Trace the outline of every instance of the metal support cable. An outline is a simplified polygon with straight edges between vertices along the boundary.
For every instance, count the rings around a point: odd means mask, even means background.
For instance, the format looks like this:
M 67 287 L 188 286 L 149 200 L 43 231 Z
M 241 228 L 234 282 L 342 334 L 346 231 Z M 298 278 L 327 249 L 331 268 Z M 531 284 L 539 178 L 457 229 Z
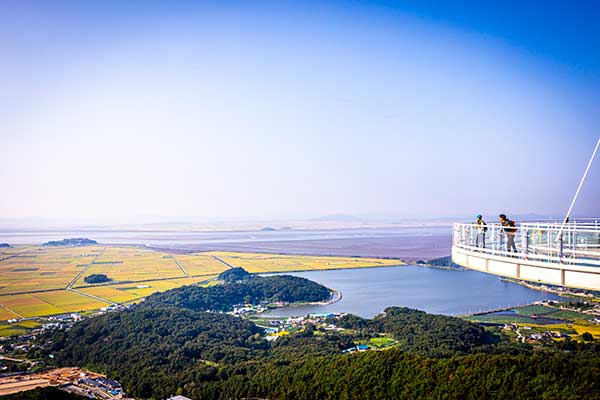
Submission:
M 570 206 L 564 219 L 556 239 L 557 241 L 561 235 L 565 225 L 567 223 L 573 208 L 586 178 L 593 161 L 600 146 L 600 138 L 599 138 L 596 145 L 591 157 L 588 163 L 584 173 L 580 181 L 579 185 L 570 205 Z

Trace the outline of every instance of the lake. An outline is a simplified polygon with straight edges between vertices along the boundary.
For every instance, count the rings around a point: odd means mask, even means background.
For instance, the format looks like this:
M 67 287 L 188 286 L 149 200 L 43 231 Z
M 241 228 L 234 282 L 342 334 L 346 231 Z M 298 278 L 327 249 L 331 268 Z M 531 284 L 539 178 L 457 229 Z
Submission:
M 388 306 L 404 306 L 438 314 L 457 315 L 479 312 L 531 303 L 538 300 L 562 299 L 555 294 L 533 290 L 511 282 L 502 281 L 499 277 L 475 271 L 448 270 L 409 265 L 408 266 L 375 268 L 334 270 L 290 273 L 292 275 L 303 277 L 320 283 L 328 287 L 340 290 L 343 296 L 339 302 L 326 305 L 293 306 L 269 311 L 261 316 L 299 316 L 311 313 L 346 312 L 369 318 L 381 312 Z

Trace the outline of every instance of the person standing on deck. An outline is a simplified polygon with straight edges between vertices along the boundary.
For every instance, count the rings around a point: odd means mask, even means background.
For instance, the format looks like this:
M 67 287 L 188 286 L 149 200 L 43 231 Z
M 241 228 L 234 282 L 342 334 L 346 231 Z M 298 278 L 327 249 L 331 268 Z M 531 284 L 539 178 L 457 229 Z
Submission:
M 481 216 L 480 214 L 476 216 L 477 233 L 476 240 L 476 247 L 480 247 L 485 248 L 485 234 L 487 230 L 487 227 L 485 222 L 482 218 L 482 214 Z
M 505 214 L 500 214 L 499 217 L 500 222 L 503 227 L 506 237 L 507 241 L 506 242 L 506 251 L 509 252 L 514 251 L 516 254 L 517 250 L 515 243 L 515 237 L 517 229 L 514 221 L 508 219 Z

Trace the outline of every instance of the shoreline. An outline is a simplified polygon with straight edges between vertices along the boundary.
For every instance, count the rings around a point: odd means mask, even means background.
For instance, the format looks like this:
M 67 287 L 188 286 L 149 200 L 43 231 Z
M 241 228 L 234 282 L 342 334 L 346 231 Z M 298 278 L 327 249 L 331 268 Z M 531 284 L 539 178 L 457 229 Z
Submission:
M 507 282 L 515 283 L 533 290 L 555 294 L 561 297 L 574 297 L 586 299 L 594 299 L 598 300 L 599 298 L 596 296 L 583 293 L 566 292 L 561 290 L 554 289 L 550 287 L 546 286 L 540 286 L 530 283 L 526 281 L 502 277 L 501 280 Z
M 287 305 L 278 307 L 271 308 L 264 312 L 260 313 L 253 314 L 252 317 L 264 318 L 263 315 L 269 312 L 274 311 L 285 308 L 290 308 L 306 306 L 322 306 L 334 304 L 342 300 L 343 294 L 340 289 L 332 288 L 328 288 L 331 292 L 331 296 L 328 300 L 324 301 L 316 302 L 299 302 L 291 303 Z M 270 315 L 266 318 L 289 318 L 289 316 Z

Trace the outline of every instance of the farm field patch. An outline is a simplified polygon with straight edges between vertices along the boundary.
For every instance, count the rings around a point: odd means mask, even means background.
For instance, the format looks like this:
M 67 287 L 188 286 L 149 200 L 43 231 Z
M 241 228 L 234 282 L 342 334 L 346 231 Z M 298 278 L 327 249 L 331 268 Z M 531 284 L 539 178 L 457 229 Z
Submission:
M 193 276 L 199 275 L 218 274 L 230 268 L 216 259 L 209 253 L 193 253 L 195 254 L 177 255 L 174 256 L 189 274 Z
M 114 285 L 105 285 L 107 286 L 102 286 L 83 288 L 77 289 L 78 291 L 92 295 L 100 298 L 119 303 L 124 302 L 128 302 L 136 299 L 136 296 L 133 295 L 124 290 L 120 290 Z
M 7 337 L 15 335 L 19 335 L 25 333 L 27 330 L 27 328 L 6 324 L 0 324 L 0 337 Z
M 28 320 L 26 321 L 22 321 L 15 323 L 10 324 L 5 322 L 0 322 L 0 337 L 5 337 L 13 335 L 23 334 L 28 330 L 37 327 L 42 324 L 36 321 Z
M 100 257 L 94 260 L 91 266 L 75 286 L 79 287 L 88 285 L 84 282 L 85 277 L 94 274 L 100 273 L 105 274 L 115 282 L 131 282 L 155 279 L 162 279 L 180 277 L 185 276 L 173 259 L 171 255 L 141 248 L 131 247 L 107 247 Z
M 97 246 L 81 247 L 55 248 L 39 246 L 40 247 L 13 248 L 15 251 L 8 255 L 0 256 L 0 294 L 17 293 L 23 293 L 42 290 L 64 289 L 77 274 L 98 255 L 102 248 Z
M 211 252 L 203 254 L 214 255 L 235 267 L 242 267 L 249 272 L 256 273 L 319 270 L 349 268 L 380 267 L 404 265 L 403 261 L 386 259 L 319 256 L 304 256 L 250 253 L 221 252 Z
M 12 295 L 0 296 L 0 304 L 6 307 L 23 318 L 51 315 L 64 313 L 65 311 L 36 297 L 31 294 L 18 294 L 16 295 Z
M 595 340 L 600 338 L 600 326 L 593 324 L 595 325 L 589 324 L 582 324 L 576 323 L 572 325 L 572 328 L 576 330 L 578 334 L 582 334 L 586 332 L 590 333 L 594 336 Z
M 107 305 L 107 303 L 100 302 L 79 294 L 65 290 L 56 290 L 58 291 L 39 292 L 35 293 L 0 296 L 0 304 L 6 307 L 23 318 L 52 315 L 64 313 L 77 312 L 101 308 Z M 15 318 L 11 316 L 0 320 Z
M 37 293 L 32 293 L 33 296 L 59 308 L 65 312 L 79 312 L 96 309 L 107 306 L 108 303 L 101 302 L 77 293 L 75 292 L 64 290 L 45 292 Z
M 114 302 L 132 302 L 156 292 L 163 291 L 186 285 L 193 284 L 215 278 L 217 275 L 211 275 L 195 278 L 185 278 L 145 282 L 110 285 L 82 288 L 77 290 Z
M 3 307 L 0 307 L 0 321 L 4 321 L 15 318 L 19 318 L 15 314 L 9 311 Z
M 311 256 L 294 256 L 271 254 L 228 252 L 208 252 L 184 254 L 172 254 L 135 246 L 93 245 L 89 246 L 61 246 L 57 247 L 35 246 L 20 246 L 0 250 L 0 306 L 0 321 L 11 319 L 44 316 L 73 312 L 86 312 L 104 307 L 112 302 L 119 303 L 134 302 L 153 293 L 210 280 L 229 268 L 240 266 L 253 273 L 386 266 L 402 265 L 400 260 L 366 258 Z M 111 283 L 94 285 L 84 282 L 85 277 L 94 274 L 105 274 L 111 279 Z M 72 288 L 77 291 L 64 290 L 77 277 Z M 191 276 L 187 277 L 182 268 Z

